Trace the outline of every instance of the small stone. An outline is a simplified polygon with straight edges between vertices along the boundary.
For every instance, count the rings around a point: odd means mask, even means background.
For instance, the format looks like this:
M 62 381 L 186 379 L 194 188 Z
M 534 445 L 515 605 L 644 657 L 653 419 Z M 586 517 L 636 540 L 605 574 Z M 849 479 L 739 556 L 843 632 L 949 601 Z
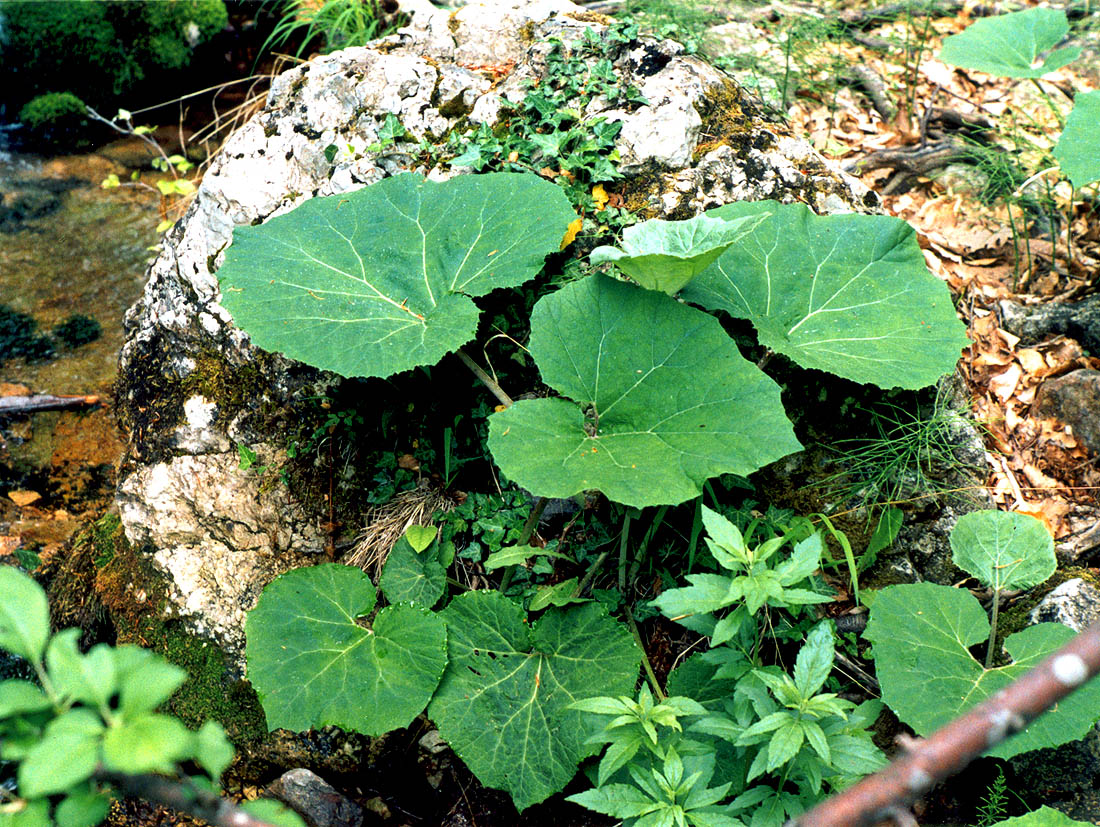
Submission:
M 363 809 L 346 797 L 310 770 L 301 767 L 286 772 L 267 788 L 267 793 L 281 801 L 301 815 L 310 827 L 360 827 L 363 823 Z
M 37 492 L 28 490 L 16 490 L 8 492 L 7 496 L 14 503 L 21 508 L 32 504 L 41 499 L 41 495 Z
M 1054 417 L 1071 428 L 1073 434 L 1082 446 L 1095 455 L 1100 455 L 1100 370 L 1080 369 L 1059 377 L 1046 380 L 1041 387 L 1036 405 L 1036 411 L 1042 415 Z
M 438 730 L 433 729 L 424 735 L 419 741 L 420 747 L 430 754 L 438 754 L 449 748 Z
M 376 796 L 364 802 L 364 806 L 367 811 L 377 816 L 383 820 L 389 820 L 392 816 L 392 812 L 384 800 L 380 796 Z
M 1050 592 L 1040 601 L 1028 616 L 1031 623 L 1050 622 L 1060 623 L 1080 632 L 1096 620 L 1100 620 L 1100 590 L 1079 577 L 1066 581 Z

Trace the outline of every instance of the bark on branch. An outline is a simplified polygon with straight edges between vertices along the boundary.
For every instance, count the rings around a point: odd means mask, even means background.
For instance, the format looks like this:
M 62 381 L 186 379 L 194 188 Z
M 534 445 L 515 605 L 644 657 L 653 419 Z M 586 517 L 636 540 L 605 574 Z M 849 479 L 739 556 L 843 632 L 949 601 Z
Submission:
M 35 394 L 0 397 L 0 416 L 9 415 L 22 415 L 44 411 L 56 410 L 81 409 L 98 405 L 101 401 L 99 397 L 94 395 L 64 395 Z
M 1100 623 L 1096 623 L 1079 634 L 1066 645 L 1006 688 L 924 739 L 910 739 L 904 745 L 906 752 L 887 767 L 789 822 L 786 827 L 867 827 L 889 818 L 895 818 L 936 784 L 961 770 L 973 760 L 1014 734 L 1100 671 Z

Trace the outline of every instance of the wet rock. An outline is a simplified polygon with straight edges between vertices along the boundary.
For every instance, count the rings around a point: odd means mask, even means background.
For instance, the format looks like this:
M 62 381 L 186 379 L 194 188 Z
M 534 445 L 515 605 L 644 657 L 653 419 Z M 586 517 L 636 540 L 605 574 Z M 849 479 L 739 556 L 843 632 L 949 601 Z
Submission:
M 1045 596 L 1030 613 L 1029 620 L 1032 624 L 1043 622 L 1051 622 L 1060 623 L 1080 632 L 1092 623 L 1100 619 L 1100 589 L 1080 578 L 1074 578 L 1059 585 Z
M 185 217 L 164 237 L 162 252 L 150 268 L 144 296 L 127 314 L 117 393 L 118 414 L 130 438 L 120 475 L 119 504 L 126 535 L 147 551 L 170 583 L 174 611 L 235 654 L 241 652 L 243 618 L 270 579 L 325 549 L 324 508 L 307 497 L 292 497 L 254 473 L 240 473 L 236 445 L 246 444 L 267 464 L 282 450 L 306 400 L 330 393 L 340 379 L 254 348 L 221 305 L 216 273 L 235 226 L 259 223 L 314 197 L 349 192 L 411 167 L 440 179 L 456 171 L 416 167 L 420 140 L 434 143 L 467 120 L 494 124 L 506 102 L 520 102 L 543 72 L 555 38 L 569 44 L 604 25 L 567 0 L 504 0 L 464 6 L 453 13 L 424 6 L 407 27 L 375 43 L 315 58 L 275 78 L 264 109 L 229 139 L 212 163 Z M 670 43 L 643 37 L 610 55 L 622 82 L 639 88 L 650 103 L 630 109 L 594 99 L 585 114 L 624 122 L 617 146 L 628 176 L 619 185 L 628 206 L 648 217 L 684 217 L 731 201 L 761 199 L 800 200 L 823 212 L 876 210 L 877 196 L 818 156 L 811 147 L 761 118 L 759 108 L 727 75 Z M 381 128 L 395 116 L 410 136 L 379 149 Z
M 1065 335 L 1078 341 L 1083 348 L 1094 354 L 1100 354 L 1100 293 L 1077 302 L 1053 303 L 1026 306 L 1005 300 L 998 302 L 1004 328 L 1020 338 L 1023 345 L 1035 344 L 1050 336 Z
M 361 807 L 340 793 L 316 774 L 307 769 L 297 768 L 285 773 L 267 788 L 267 792 L 293 809 L 302 816 L 310 827 L 360 827 L 363 822 L 363 811 Z
M 1039 415 L 1054 417 L 1071 428 L 1079 443 L 1093 454 L 1100 454 L 1100 370 L 1080 369 L 1067 374 L 1044 381 L 1038 395 L 1035 410 Z

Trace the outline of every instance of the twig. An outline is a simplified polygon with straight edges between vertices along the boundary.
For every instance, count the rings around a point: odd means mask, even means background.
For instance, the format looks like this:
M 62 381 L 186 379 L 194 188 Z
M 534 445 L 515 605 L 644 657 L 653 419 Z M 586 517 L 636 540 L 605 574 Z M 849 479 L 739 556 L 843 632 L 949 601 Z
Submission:
M 505 407 L 509 407 L 513 404 L 513 400 L 509 397 L 495 380 L 491 377 L 462 350 L 458 349 L 456 353 L 459 358 Z
M 976 758 L 1014 734 L 1100 671 L 1100 623 L 1095 623 L 1033 669 L 1001 691 L 924 739 L 913 739 L 907 746 L 907 752 L 887 767 L 787 823 L 787 827 L 866 827 L 903 810 L 938 783 L 959 771 Z
M 192 784 L 152 774 L 129 775 L 100 769 L 94 777 L 113 786 L 124 796 L 146 799 L 206 821 L 215 827 L 276 827 L 270 823 L 256 818 L 229 801 L 211 792 L 200 789 Z
M 0 416 L 7 415 L 19 415 L 43 411 L 79 409 L 90 407 L 100 404 L 100 397 L 95 395 L 66 395 L 34 394 L 0 397 Z

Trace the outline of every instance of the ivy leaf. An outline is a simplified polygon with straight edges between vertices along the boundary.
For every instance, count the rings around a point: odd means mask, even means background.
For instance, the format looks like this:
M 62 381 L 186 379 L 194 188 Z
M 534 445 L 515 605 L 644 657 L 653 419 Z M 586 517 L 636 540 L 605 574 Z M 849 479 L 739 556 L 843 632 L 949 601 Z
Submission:
M 893 217 L 850 214 L 815 216 L 805 205 L 758 202 L 725 205 L 708 214 L 731 218 L 766 210 L 773 213 L 750 235 L 731 245 L 718 260 L 684 289 L 684 300 L 753 322 L 762 344 L 806 367 L 830 372 L 857 382 L 914 389 L 930 385 L 952 369 L 968 342 L 946 286 L 929 272 L 911 226 Z
M 409 532 L 396 542 L 386 561 L 378 584 L 390 603 L 406 602 L 429 609 L 437 602 L 446 589 L 446 569 L 439 560 L 439 545 L 430 539 L 424 550 L 418 552 L 409 541 Z
M 592 265 L 612 261 L 623 272 L 644 288 L 674 295 L 716 260 L 731 244 L 751 232 L 769 213 L 763 213 L 726 219 L 706 213 L 681 222 L 653 219 L 628 227 L 623 232 L 622 250 L 608 246 L 597 247 L 589 254 Z
M 886 587 L 877 593 L 866 635 L 873 642 L 877 676 L 881 684 L 883 700 L 920 735 L 926 735 L 1001 689 L 1066 643 L 1074 634 L 1070 628 L 1054 623 L 1036 624 L 1006 638 L 1004 645 L 1013 663 L 986 670 L 970 653 L 969 648 L 988 639 L 990 628 L 984 610 L 968 591 L 924 583 Z M 1031 722 L 1026 729 L 986 753 L 1005 759 L 1035 749 L 1052 747 L 1083 737 L 1100 716 L 1100 680 L 1094 679 L 1058 703 L 1057 707 Z
M 442 613 L 447 625 L 450 662 L 428 711 L 446 741 L 484 785 L 507 790 L 520 811 L 562 789 L 574 775 L 579 761 L 593 750 L 585 741 L 603 728 L 599 720 L 569 707 L 573 702 L 598 695 L 626 695 L 632 691 L 640 658 L 630 633 L 593 603 L 561 609 L 552 608 L 530 626 L 521 607 L 497 592 L 475 591 L 456 597 Z
M 442 620 L 428 611 L 405 605 L 391 606 L 379 612 L 369 630 L 355 622 L 375 608 L 376 592 L 367 575 L 359 569 L 330 563 L 290 571 L 268 585 L 246 621 L 248 675 L 261 699 L 270 727 L 297 731 L 331 725 L 377 736 L 408 724 L 424 707 L 437 686 L 446 662 L 446 631 Z
M 45 592 L 31 577 L 11 566 L 0 566 L 0 592 L 4 597 L 0 602 L 0 648 L 34 663 L 41 662 L 49 634 L 49 612 Z
M 1095 126 L 1100 120 L 1100 89 L 1087 93 L 1078 93 L 1074 101 L 1074 106 L 1066 121 L 1065 127 L 1054 150 L 1054 156 L 1058 160 L 1062 170 L 1077 189 L 1100 179 L 1100 136 Z
M 723 472 L 746 474 L 801 448 L 783 410 L 777 385 L 744 358 L 716 319 L 657 292 L 644 290 L 599 275 L 572 283 L 540 300 L 532 313 L 530 349 L 546 383 L 568 398 L 523 400 L 490 417 L 489 447 L 502 472 L 526 488 L 546 497 L 568 497 L 588 489 L 598 489 L 614 501 L 637 507 L 683 502 L 699 495 L 704 481 Z
M 517 286 L 537 275 L 547 254 L 557 252 L 567 225 L 575 216 L 562 189 L 534 175 L 503 173 L 459 177 L 440 183 L 407 172 L 345 195 L 310 199 L 289 213 L 274 217 L 258 227 L 238 227 L 219 273 L 224 306 L 258 346 L 346 376 L 387 376 L 420 365 L 430 365 L 475 337 L 479 311 L 471 297 L 482 296 L 499 287 Z
M 1003 77 L 1026 78 L 1039 78 L 1068 64 L 1080 56 L 1080 47 L 1067 47 L 1050 52 L 1042 63 L 1037 65 L 1039 56 L 1057 45 L 1070 30 L 1065 11 L 1049 8 L 1033 8 L 1026 10 L 977 20 L 962 32 L 944 39 L 939 57 L 944 63 L 966 69 L 972 69 Z
M 1033 588 L 1046 580 L 1055 572 L 1057 564 L 1052 537 L 1040 521 L 1028 515 L 996 510 L 983 510 L 962 515 L 950 535 L 953 562 L 993 590 Z

